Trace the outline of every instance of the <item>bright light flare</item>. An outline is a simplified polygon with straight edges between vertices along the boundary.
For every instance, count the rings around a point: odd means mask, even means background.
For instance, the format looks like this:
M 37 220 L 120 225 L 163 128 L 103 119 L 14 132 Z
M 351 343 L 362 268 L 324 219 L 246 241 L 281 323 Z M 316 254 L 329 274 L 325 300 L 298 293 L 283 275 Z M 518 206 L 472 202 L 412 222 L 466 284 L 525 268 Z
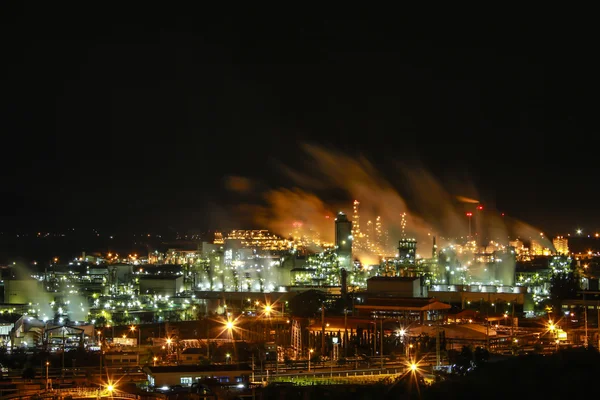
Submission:
M 226 318 L 221 318 L 214 320 L 221 325 L 220 331 L 217 333 L 216 338 L 221 337 L 225 332 L 229 338 L 232 339 L 234 332 L 242 329 L 237 326 L 237 321 L 241 316 L 241 315 L 234 319 L 229 316 Z
M 403 373 L 398 376 L 397 382 L 400 382 L 407 378 L 411 386 L 413 383 L 420 394 L 419 382 L 422 381 L 422 375 L 424 371 L 419 367 L 419 361 L 413 361 L 407 360 L 404 364 L 406 368 Z
M 266 298 L 265 301 L 262 305 L 261 310 L 261 314 L 257 316 L 260 317 L 279 317 L 283 315 L 283 311 L 280 304 L 278 304 L 278 300 L 275 301 L 271 303 Z
M 118 389 L 119 383 L 125 376 L 126 375 L 122 375 L 119 379 L 115 381 L 109 380 L 103 383 L 104 387 L 105 394 L 111 396 L 111 398 L 115 395 L 116 395 L 120 394 Z
M 410 361 L 410 360 L 405 363 L 405 364 L 408 369 L 407 373 L 408 372 L 413 373 L 421 373 L 422 371 L 419 364 L 421 363 L 418 361 Z
M 540 328 L 541 332 L 539 334 L 539 338 L 542 340 L 555 340 L 562 330 L 561 329 L 561 324 L 563 317 L 556 320 L 550 318 L 546 319 L 540 323 Z M 546 337 L 549 333 L 550 337 Z

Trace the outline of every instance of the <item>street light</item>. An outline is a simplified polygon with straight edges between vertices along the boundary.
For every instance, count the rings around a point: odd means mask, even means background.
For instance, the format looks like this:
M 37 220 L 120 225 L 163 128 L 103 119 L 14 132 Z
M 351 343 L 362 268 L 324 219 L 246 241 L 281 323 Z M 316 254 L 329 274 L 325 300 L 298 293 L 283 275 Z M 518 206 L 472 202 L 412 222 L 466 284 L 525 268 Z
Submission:
M 158 359 L 158 357 L 154 356 L 156 357 L 153 357 L 154 366 L 156 366 L 156 363 Z
M 308 367 L 308 372 L 312 371 L 311 370 L 311 362 L 312 354 L 314 351 L 313 349 L 309 349 Z

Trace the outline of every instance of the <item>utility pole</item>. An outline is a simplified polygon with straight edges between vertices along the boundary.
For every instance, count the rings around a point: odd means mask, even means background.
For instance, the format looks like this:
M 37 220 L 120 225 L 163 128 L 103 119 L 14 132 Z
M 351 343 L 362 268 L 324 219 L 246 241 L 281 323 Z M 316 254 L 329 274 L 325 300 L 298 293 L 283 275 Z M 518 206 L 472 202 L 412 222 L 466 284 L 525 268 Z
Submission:
M 376 321 L 377 320 L 373 321 L 373 335 L 372 339 L 373 345 L 373 355 L 375 358 L 377 351 L 377 325 Z
M 489 292 L 488 295 L 488 305 L 486 305 L 486 350 L 490 351 L 489 350 L 489 311 L 490 297 Z
M 438 367 L 441 365 L 441 353 L 440 334 L 441 329 L 438 324 L 436 327 L 436 363 Z
M 63 324 L 62 331 L 62 362 L 61 377 L 64 377 L 65 359 L 65 327 Z
M 210 360 L 210 337 L 209 320 L 207 316 L 205 319 L 206 326 L 207 344 L 207 360 Z
M 381 318 L 380 323 L 380 369 L 383 369 L 384 360 L 383 359 L 383 332 L 384 334 L 383 327 L 383 318 Z
M 322 327 L 321 332 L 322 330 L 321 341 L 321 355 L 322 357 L 325 353 L 325 306 L 326 305 L 322 304 L 321 311 L 321 321 Z
M 278 336 L 279 338 L 278 332 L 279 326 L 276 325 L 275 334 L 275 338 L 276 356 L 276 373 L 278 376 L 279 372 L 279 355 Z
M 344 358 L 348 357 L 347 356 L 348 339 L 347 324 L 347 313 L 348 311 L 346 307 L 344 310 L 344 337 L 343 341 L 344 349 Z
M 585 332 L 584 347 L 587 348 L 588 346 L 588 328 L 587 309 L 587 305 L 585 299 L 585 292 L 583 292 L 583 301 L 584 307 L 585 327 Z
M 515 299 L 512 304 L 512 311 L 511 328 L 511 338 L 514 339 L 514 330 L 515 306 L 516 299 Z

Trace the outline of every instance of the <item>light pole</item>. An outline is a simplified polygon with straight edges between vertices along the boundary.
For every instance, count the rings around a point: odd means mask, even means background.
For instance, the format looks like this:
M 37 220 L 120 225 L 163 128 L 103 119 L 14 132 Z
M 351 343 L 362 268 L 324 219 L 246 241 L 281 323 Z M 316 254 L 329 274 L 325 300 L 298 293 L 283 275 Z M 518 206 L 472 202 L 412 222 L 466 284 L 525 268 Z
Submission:
M 274 341 L 275 345 L 275 352 L 276 356 L 275 363 L 276 367 L 275 372 L 278 376 L 279 372 L 279 357 L 278 334 L 278 330 L 276 326 L 275 333 Z M 272 306 L 269 304 L 265 304 L 263 312 L 263 314 L 267 317 L 268 321 L 268 328 L 270 332 L 271 330 L 272 324 L 271 313 L 273 310 Z M 269 337 L 270 339 L 270 335 L 269 333 Z
M 235 320 L 234 320 L 229 317 L 228 318 L 225 324 L 225 329 L 227 330 L 228 334 L 234 353 L 236 352 L 235 345 L 234 335 L 234 331 L 236 327 L 235 324 Z
M 312 354 L 314 351 L 313 349 L 309 349 L 308 366 L 308 372 L 312 371 L 311 370 L 311 362 Z
M 49 361 L 46 361 L 45 366 L 46 364 L 46 391 L 48 391 L 49 387 L 49 373 L 48 375 L 49 367 Z
M 171 359 L 170 358 L 171 352 L 171 347 L 172 339 L 168 337 L 166 341 L 168 346 L 167 349 L 167 353 L 168 355 L 167 360 Z
M 471 234 L 471 221 L 473 213 L 471 212 L 467 212 L 466 215 L 468 217 L 469 227 L 468 235 L 468 239 L 470 242 Z
M 140 347 L 141 337 L 141 330 L 142 329 L 138 328 L 138 346 L 137 344 L 138 350 L 138 358 L 139 356 Z M 135 332 L 136 328 L 133 324 L 130 328 L 130 329 L 132 333 Z
M 158 359 L 158 357 L 154 356 L 153 359 L 153 366 L 156 366 L 156 363 Z
M 548 326 L 549 331 L 553 334 L 555 342 L 555 351 L 558 351 L 558 347 L 559 341 L 557 329 L 558 331 L 558 329 L 551 319 L 549 322 L 549 328 Z
M 114 330 L 114 325 L 109 324 L 105 326 L 108 328 L 112 328 L 111 340 L 114 342 L 115 333 Z
M 330 363 L 330 371 L 332 377 L 332 375 L 334 362 L 338 360 L 339 359 L 338 348 L 339 339 L 336 335 L 332 339 L 333 346 L 332 355 Z

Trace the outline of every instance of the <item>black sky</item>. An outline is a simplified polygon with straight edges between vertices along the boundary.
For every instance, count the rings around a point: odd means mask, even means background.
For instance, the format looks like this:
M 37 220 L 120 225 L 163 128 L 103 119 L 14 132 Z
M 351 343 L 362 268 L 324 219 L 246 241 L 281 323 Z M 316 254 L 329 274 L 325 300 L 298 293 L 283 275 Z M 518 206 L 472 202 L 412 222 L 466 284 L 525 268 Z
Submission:
M 2 225 L 7 229 L 59 229 L 65 226 L 210 228 L 215 225 L 215 207 L 224 214 L 232 201 L 222 185 L 227 175 L 250 176 L 278 186 L 287 182 L 274 167 L 274 161 L 302 166 L 301 142 L 312 141 L 355 155 L 364 154 L 382 167 L 396 160 L 418 160 L 442 180 L 471 179 L 483 201 L 547 231 L 571 231 L 581 225 L 593 230 L 600 226 L 597 210 L 597 145 L 598 74 L 595 35 L 583 25 L 483 20 L 475 26 L 454 21 L 441 24 L 363 16 L 350 19 L 313 14 L 309 19 L 290 12 L 273 19 L 269 14 L 216 15 L 198 10 L 163 9 L 126 14 L 110 11 L 19 8 L 2 10 L 3 73 L 0 118 L 4 140 L 2 152 Z

